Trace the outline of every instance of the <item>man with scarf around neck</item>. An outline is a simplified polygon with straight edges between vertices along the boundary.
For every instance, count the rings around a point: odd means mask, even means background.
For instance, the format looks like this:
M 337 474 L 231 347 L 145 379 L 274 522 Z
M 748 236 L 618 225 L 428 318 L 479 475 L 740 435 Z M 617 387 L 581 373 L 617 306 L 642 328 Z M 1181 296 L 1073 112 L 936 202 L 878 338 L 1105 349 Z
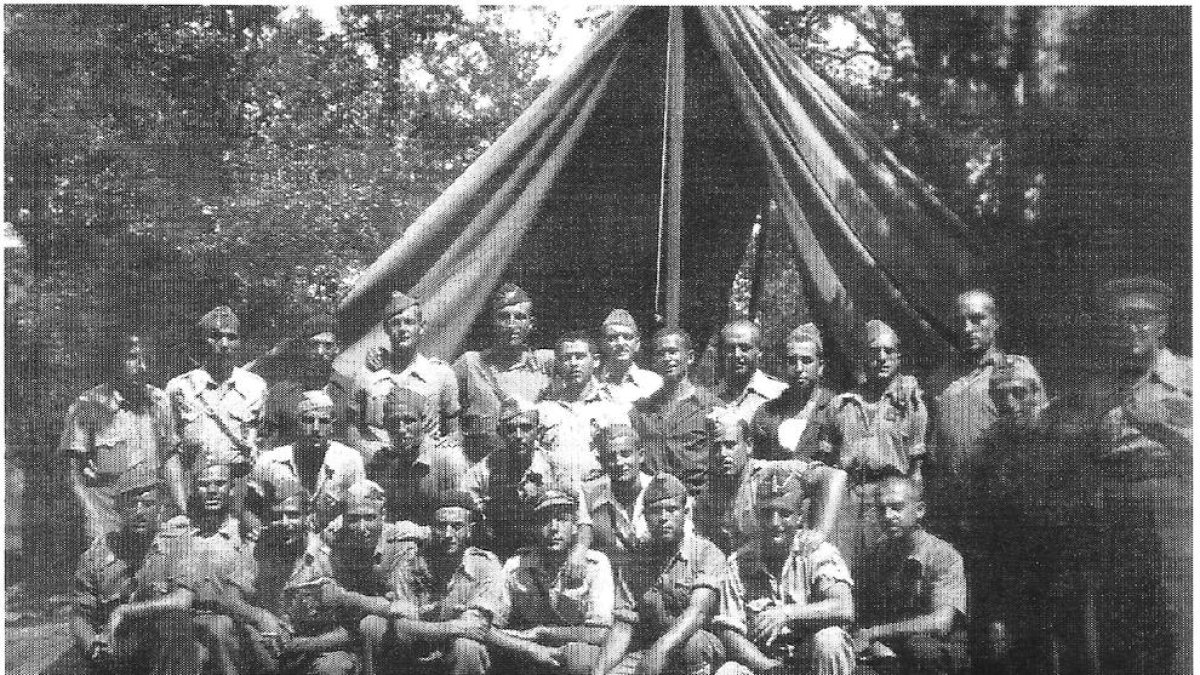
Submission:
M 159 533 L 161 513 L 161 482 L 155 470 L 139 464 L 121 475 L 114 486 L 115 502 L 120 524 L 117 530 L 98 536 L 80 557 L 72 594 L 71 629 L 75 647 L 46 672 L 51 673 L 111 673 L 142 672 L 157 675 L 198 675 L 202 651 L 194 636 L 194 627 L 190 612 L 196 593 L 196 579 L 188 565 L 190 561 L 166 541 L 183 536 L 184 532 Z
M 761 327 L 753 321 L 742 319 L 725 323 L 720 332 L 718 346 L 718 360 L 720 367 L 720 380 L 713 391 L 724 404 L 733 408 L 744 421 L 750 422 L 757 411 L 763 404 L 780 396 L 786 388 L 786 384 L 759 369 L 763 337 Z
M 855 669 L 855 657 L 847 628 L 854 620 L 851 573 L 835 547 L 827 542 L 811 543 L 804 533 L 806 491 L 795 479 L 775 477 L 759 482 L 756 499 L 758 528 L 754 539 L 730 555 L 729 572 L 721 596 L 721 607 L 713 621 L 731 660 L 717 672 L 721 675 L 777 674 L 786 672 L 816 675 L 850 675 Z
M 779 397 L 765 403 L 758 409 L 751 420 L 750 435 L 754 457 L 768 460 L 791 459 L 813 459 L 819 452 L 819 427 L 828 406 L 835 394 L 821 384 L 824 367 L 823 341 L 817 327 L 810 322 L 794 329 L 786 339 L 784 359 L 787 371 L 788 387 Z
M 698 531 L 726 552 L 733 552 L 753 538 L 757 527 L 756 497 L 759 484 L 774 479 L 794 479 L 815 502 L 805 535 L 814 544 L 833 534 L 841 500 L 846 486 L 846 472 L 809 460 L 764 460 L 750 457 L 747 424 L 730 408 L 717 408 L 708 417 L 709 443 L 711 450 L 710 477 L 696 500 L 693 520 Z
M 602 364 L 598 378 L 612 400 L 625 405 L 630 405 L 654 393 L 662 384 L 661 377 L 652 371 L 639 367 L 635 360 L 641 348 L 641 337 L 636 322 L 626 309 L 613 309 L 601 325 L 601 347 L 603 355 Z
M 866 352 L 863 359 L 865 381 L 852 391 L 840 394 L 831 401 L 821 427 L 819 459 L 826 464 L 844 470 L 848 476 L 848 489 L 836 522 L 836 532 L 832 539 L 857 577 L 857 563 L 862 553 L 883 535 L 874 512 L 874 493 L 882 480 L 890 476 L 920 476 L 928 417 L 919 386 L 914 377 L 899 373 L 902 355 L 900 338 L 891 327 L 878 319 L 866 323 Z
M 718 604 L 720 587 L 726 571 L 725 557 L 713 543 L 686 529 L 688 489 L 674 475 L 659 473 L 646 488 L 645 501 L 650 537 L 618 571 L 618 586 L 613 625 L 599 660 L 592 670 L 594 675 L 684 673 L 691 675 L 710 675 L 724 660 L 724 650 L 720 640 L 706 629 Z
M 301 432 L 296 423 L 295 411 L 301 397 L 307 391 L 322 390 L 333 400 L 335 420 L 331 438 L 343 442 L 347 442 L 347 430 L 352 418 L 350 406 L 353 383 L 332 367 L 341 350 L 335 331 L 333 315 L 320 311 L 306 319 L 298 336 L 299 342 L 291 347 L 287 358 L 282 362 L 280 376 L 270 383 L 264 406 L 262 430 L 262 448 L 266 450 L 293 442 Z
M 129 332 L 115 335 L 104 355 L 111 380 L 82 393 L 68 410 L 59 448 L 69 457 L 72 488 L 84 512 L 86 531 L 93 539 L 118 529 L 120 522 L 115 505 L 115 484 L 125 472 L 138 465 L 144 465 L 163 474 L 172 512 L 177 515 L 185 510 L 187 492 L 182 472 L 169 400 L 165 392 L 149 384 L 147 378 L 151 348 L 144 337 Z

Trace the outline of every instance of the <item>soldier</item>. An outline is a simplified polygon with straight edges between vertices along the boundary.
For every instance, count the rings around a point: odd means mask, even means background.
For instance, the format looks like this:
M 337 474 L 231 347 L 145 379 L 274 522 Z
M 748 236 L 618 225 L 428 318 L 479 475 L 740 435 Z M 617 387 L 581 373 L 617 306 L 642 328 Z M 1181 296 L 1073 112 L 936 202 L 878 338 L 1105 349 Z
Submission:
M 112 367 L 111 381 L 84 392 L 71 406 L 67 414 L 59 447 L 70 458 L 72 488 L 84 511 L 87 532 L 93 539 L 114 531 L 121 525 L 115 506 L 115 484 L 121 475 L 135 466 L 143 465 L 164 475 L 174 513 L 182 513 L 186 506 L 186 495 L 167 394 L 146 382 L 150 348 L 143 337 L 126 333 L 117 335 L 106 355 Z
M 754 415 L 751 424 L 751 438 L 754 456 L 763 459 L 812 459 L 819 452 L 819 427 L 834 393 L 821 384 L 824 366 L 822 337 L 814 324 L 808 323 L 795 328 L 785 342 L 785 359 L 789 386 L 779 397 L 763 404 Z
M 869 552 L 862 565 L 857 594 L 858 626 L 852 633 L 855 652 L 865 661 L 859 671 L 870 673 L 964 673 L 969 668 L 965 631 L 967 589 L 961 556 L 951 545 L 924 530 L 922 523 L 925 507 L 918 483 L 909 477 L 891 477 L 882 482 L 877 493 L 878 516 L 885 538 Z
M 855 390 L 836 396 L 830 404 L 821 431 L 821 460 L 827 464 L 843 469 L 848 475 L 849 490 L 837 519 L 837 532 L 833 540 L 857 577 L 857 563 L 862 552 L 880 538 L 879 522 L 873 512 L 874 492 L 883 479 L 896 475 L 919 476 L 921 459 L 924 455 L 927 414 L 916 379 L 900 373 L 901 347 L 899 336 L 886 324 L 876 319 L 866 323 L 868 348 L 865 360 L 866 381 Z
M 483 351 L 466 351 L 453 366 L 458 378 L 460 397 L 464 412 L 478 414 L 493 421 L 497 420 L 503 401 L 510 398 L 526 403 L 534 403 L 550 383 L 554 360 L 553 351 L 544 349 L 534 350 L 527 343 L 535 321 L 532 301 L 525 291 L 512 283 L 503 283 L 491 298 L 490 315 L 492 325 L 493 341 L 491 347 Z
M 427 410 L 426 400 L 422 395 L 403 386 L 394 386 L 383 404 L 383 422 L 389 441 L 366 458 L 365 469 L 368 479 L 382 486 L 386 496 L 386 514 L 388 522 L 407 520 L 424 525 L 429 524 L 433 505 L 441 494 L 450 490 L 459 490 L 468 467 L 460 447 L 448 439 L 436 441 L 423 432 Z
M 635 361 L 641 347 L 639 330 L 633 318 L 627 310 L 614 308 L 601 325 L 603 358 L 599 380 L 612 400 L 627 406 L 650 395 L 662 385 L 662 379 L 656 373 L 639 367 Z
M 459 429 L 458 418 L 460 411 L 457 380 L 453 370 L 439 358 L 426 356 L 421 350 L 425 326 L 420 301 L 399 292 L 395 292 L 380 317 L 391 348 L 379 347 L 367 355 L 364 366 L 357 377 L 351 404 L 354 410 L 356 425 L 351 429 L 352 443 L 365 455 L 370 455 L 388 443 L 383 422 L 383 403 L 392 389 L 399 385 L 419 393 L 425 400 L 427 407 L 423 414 L 425 433 L 435 438 L 455 437 Z
M 659 473 L 650 483 L 645 493 L 646 515 L 650 528 L 650 539 L 618 573 L 618 588 L 613 627 L 607 638 L 600 658 L 592 672 L 598 675 L 609 673 L 657 675 L 661 673 L 711 674 L 724 660 L 724 649 L 719 639 L 705 628 L 717 607 L 720 588 L 725 570 L 725 557 L 713 543 L 697 535 L 685 532 L 687 487 L 675 476 Z
M 198 330 L 205 340 L 205 355 L 201 366 L 168 381 L 166 392 L 171 402 L 174 422 L 181 437 L 185 471 L 194 474 L 199 468 L 215 464 L 230 464 L 236 483 L 233 495 L 235 513 L 241 514 L 245 492 L 245 480 L 259 452 L 258 434 L 267 388 L 265 381 L 257 375 L 235 365 L 240 345 L 240 321 L 228 306 L 218 306 L 198 321 Z
M 768 375 L 758 368 L 761 354 L 762 331 L 758 324 L 749 320 L 736 320 L 725 324 L 720 333 L 719 352 L 722 379 L 715 388 L 715 392 L 725 405 L 733 407 L 746 422 L 750 422 L 758 409 L 765 403 L 779 397 L 787 387 L 785 383 Z
M 1168 286 L 1155 279 L 1142 278 L 1113 280 L 1102 287 L 1099 300 L 1107 324 L 1112 370 L 1086 387 L 1093 414 L 1097 415 L 1095 464 L 1098 534 L 1091 576 L 1095 593 L 1101 670 L 1108 673 L 1160 672 L 1191 672 L 1192 466 L 1193 438 L 1192 370 L 1190 358 L 1172 353 L 1164 344 L 1173 294 Z
M 718 671 L 722 675 L 800 672 L 824 675 L 849 675 L 854 672 L 855 658 L 849 634 L 845 628 L 855 619 L 850 572 L 835 546 L 825 541 L 811 546 L 804 535 L 806 491 L 794 480 L 775 477 L 758 483 L 757 509 L 758 527 L 756 538 L 729 556 L 729 573 L 721 597 L 721 608 L 714 620 L 731 661 Z
M 629 552 L 649 540 L 649 530 L 645 516 L 644 493 L 652 477 L 641 470 L 641 449 L 636 431 L 629 425 L 612 425 L 598 432 L 595 444 L 600 464 L 605 473 L 604 479 L 589 481 L 584 487 L 586 503 L 593 525 L 593 547 L 609 556 L 614 564 L 621 565 L 627 561 Z
M 611 626 L 615 593 L 612 569 L 605 555 L 597 551 L 587 551 L 585 575 L 581 584 L 575 583 L 566 570 L 568 557 L 578 541 L 579 501 L 573 490 L 550 488 L 543 492 L 535 510 L 538 519 L 539 543 L 522 549 L 505 564 L 507 590 L 511 603 L 507 630 L 491 629 L 487 642 L 513 661 L 514 670 L 531 666 L 537 672 L 587 674 L 594 664 Z
M 331 438 L 345 443 L 347 427 L 350 422 L 350 404 L 352 383 L 333 368 L 333 363 L 340 353 L 340 346 L 334 331 L 334 319 L 329 313 L 317 313 L 306 320 L 299 335 L 304 341 L 286 366 L 287 370 L 283 378 L 271 384 L 266 397 L 263 418 L 263 450 L 293 442 L 301 433 L 296 422 L 295 413 L 297 405 L 305 391 L 322 390 L 333 400 L 335 421 Z
M 594 430 L 613 423 L 628 422 L 628 415 L 624 407 L 610 400 L 594 376 L 598 353 L 594 339 L 582 332 L 570 332 L 559 338 L 555 350 L 557 378 L 538 399 L 537 409 L 548 458 L 557 474 L 564 476 L 563 483 L 572 483 L 596 477 L 600 474 L 600 467 L 591 446 Z
M 303 434 L 297 437 L 294 444 L 282 446 L 263 453 L 256 462 L 249 479 L 250 493 L 260 499 L 265 495 L 264 487 L 270 485 L 277 494 L 287 486 L 302 487 L 314 500 L 310 513 L 314 520 L 314 528 L 318 532 L 339 514 L 348 487 L 366 476 L 362 457 L 357 451 L 329 438 L 336 423 L 336 404 L 324 390 L 303 392 L 296 404 L 295 415 L 299 421 Z
M 723 408 L 713 411 L 708 420 L 711 451 L 710 478 L 696 500 L 694 520 L 698 532 L 725 551 L 733 552 L 752 539 L 757 526 L 756 497 L 758 485 L 773 478 L 794 478 L 816 502 L 806 534 L 816 542 L 833 535 L 840 503 L 846 484 L 846 472 L 807 460 L 763 460 L 750 457 L 747 426 L 734 410 Z
M 129 672 L 199 674 L 200 649 L 195 640 L 190 612 L 195 595 L 195 579 L 184 557 L 169 555 L 163 537 L 157 536 L 161 511 L 160 480 L 155 471 L 140 465 L 121 475 L 113 488 L 120 525 L 118 530 L 98 536 L 81 556 L 74 582 L 71 628 L 75 647 L 66 660 L 57 662 L 61 672 L 124 673 Z
M 676 329 L 663 329 L 655 333 L 651 341 L 653 369 L 662 377 L 663 384 L 655 393 L 637 403 L 630 417 L 642 443 L 642 470 L 648 473 L 669 472 L 679 477 L 694 493 L 702 487 L 707 477 L 709 453 L 707 445 L 706 416 L 722 402 L 713 393 L 691 381 L 690 370 L 694 363 L 693 342 L 686 332 Z

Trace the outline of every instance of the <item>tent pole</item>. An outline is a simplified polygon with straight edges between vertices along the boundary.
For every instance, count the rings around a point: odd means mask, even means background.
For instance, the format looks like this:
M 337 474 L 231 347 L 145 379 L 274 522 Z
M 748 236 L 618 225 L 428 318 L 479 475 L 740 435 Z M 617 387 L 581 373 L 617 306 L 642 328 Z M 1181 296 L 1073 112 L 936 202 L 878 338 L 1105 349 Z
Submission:
M 683 122 L 685 66 L 684 62 L 685 50 L 681 6 L 671 6 L 668 26 L 671 49 L 667 61 L 668 97 L 666 103 L 668 107 L 668 160 L 666 188 L 667 194 L 665 234 L 666 270 L 666 308 L 665 323 L 668 328 L 679 328 L 681 301 L 681 201 L 683 159 Z

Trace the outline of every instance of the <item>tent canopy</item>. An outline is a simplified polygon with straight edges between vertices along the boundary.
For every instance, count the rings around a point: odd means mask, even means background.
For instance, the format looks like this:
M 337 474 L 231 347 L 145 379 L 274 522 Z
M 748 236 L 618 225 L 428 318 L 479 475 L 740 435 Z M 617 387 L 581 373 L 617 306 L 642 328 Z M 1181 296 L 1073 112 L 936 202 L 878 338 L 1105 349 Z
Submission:
M 565 330 L 596 327 L 612 307 L 626 307 L 646 329 L 658 312 L 703 340 L 724 320 L 729 290 L 755 218 L 772 202 L 777 208 L 769 224 L 785 229 L 794 246 L 811 317 L 843 349 L 857 345 L 866 319 L 880 317 L 895 326 L 918 363 L 930 364 L 949 353 L 954 296 L 977 282 L 979 251 L 962 224 L 805 63 L 747 7 L 626 7 L 618 10 L 570 67 L 405 232 L 365 273 L 338 311 L 340 327 L 351 343 L 338 368 L 360 363 L 366 348 L 385 342 L 376 314 L 397 289 L 423 300 L 428 351 L 448 359 L 487 342 L 487 320 L 482 315 L 492 290 L 503 280 L 512 280 L 530 291 L 544 342 Z

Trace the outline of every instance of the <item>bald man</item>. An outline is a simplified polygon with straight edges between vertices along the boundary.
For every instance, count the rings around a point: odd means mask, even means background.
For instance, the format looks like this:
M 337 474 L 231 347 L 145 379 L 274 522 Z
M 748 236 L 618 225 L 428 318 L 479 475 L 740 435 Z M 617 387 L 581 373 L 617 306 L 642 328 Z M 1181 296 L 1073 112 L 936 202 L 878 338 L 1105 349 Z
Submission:
M 758 409 L 765 403 L 779 397 L 787 389 L 787 384 L 763 372 L 759 367 L 763 337 L 761 328 L 754 322 L 747 320 L 736 320 L 728 323 L 721 329 L 719 345 L 719 361 L 721 369 L 721 379 L 714 393 L 728 406 L 734 408 L 745 422 L 749 423 Z

